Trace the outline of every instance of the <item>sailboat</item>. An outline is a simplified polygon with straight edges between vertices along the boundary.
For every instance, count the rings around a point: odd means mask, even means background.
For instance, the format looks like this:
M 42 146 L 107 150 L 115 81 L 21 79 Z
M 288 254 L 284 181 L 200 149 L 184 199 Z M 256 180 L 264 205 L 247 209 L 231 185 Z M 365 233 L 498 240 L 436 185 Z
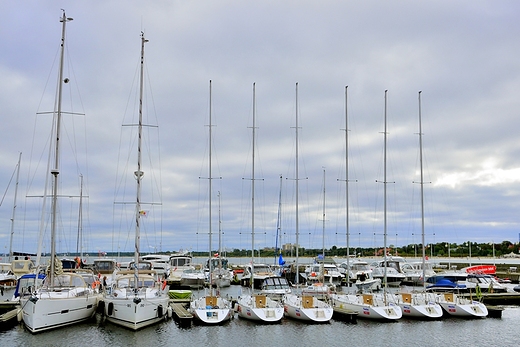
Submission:
M 220 291 L 218 286 L 216 294 L 211 284 L 209 289 L 210 293 L 194 300 L 190 304 L 190 310 L 196 318 L 202 323 L 214 325 L 223 323 L 230 320 L 233 316 L 233 311 L 231 302 L 220 296 L 219 291 Z M 209 127 L 209 174 L 208 178 L 209 182 L 209 257 L 211 261 L 212 249 L 212 179 L 212 154 L 211 156 L 212 132 L 211 105 L 211 82 L 210 80 Z M 215 275 L 213 271 L 213 264 L 210 260 L 209 267 L 210 285 L 212 282 L 212 277 Z
M 136 190 L 135 217 L 135 245 L 133 269 L 119 271 L 113 284 L 104 293 L 104 313 L 108 322 L 133 330 L 137 330 L 156 323 L 166 319 L 170 313 L 169 302 L 169 297 L 166 290 L 166 281 L 158 282 L 155 270 L 141 270 L 139 265 L 140 227 L 140 219 L 143 214 L 141 207 L 141 183 L 144 173 L 141 169 L 141 148 L 143 121 L 142 112 L 144 62 L 144 48 L 147 41 L 142 32 L 141 37 L 139 113 L 138 132 L 138 144 L 137 169 L 134 173 L 137 185 Z
M 356 294 L 331 294 L 333 306 L 350 310 L 357 312 L 359 318 L 374 319 L 386 321 L 393 321 L 402 318 L 402 309 L 391 299 L 393 299 L 387 291 L 386 270 L 385 271 L 384 291 L 382 295 L 378 295 L 370 293 Z M 384 239 L 385 259 L 386 261 L 386 182 L 386 136 L 387 132 L 386 125 L 386 117 L 387 91 L 385 91 L 385 103 L 384 156 Z M 348 87 L 345 87 L 345 97 L 346 103 L 345 108 L 347 111 L 347 95 Z M 348 132 L 348 119 L 346 110 L 346 126 L 345 131 Z M 346 198 L 348 201 L 348 194 Z
M 239 317 L 258 322 L 267 323 L 275 323 L 280 322 L 284 314 L 283 306 L 278 302 L 263 294 L 255 294 L 254 287 L 255 282 L 253 277 L 255 273 L 254 252 L 255 248 L 254 238 L 255 232 L 255 203 L 255 159 L 255 140 L 256 128 L 255 121 L 256 105 L 255 84 L 253 84 L 253 110 L 252 139 L 252 167 L 251 190 L 251 206 L 252 210 L 251 233 L 251 252 L 250 277 L 249 284 L 251 293 L 239 296 L 236 304 L 236 308 Z
M 98 295 L 86 282 L 81 275 L 71 272 L 64 272 L 56 255 L 56 238 L 58 219 L 57 212 L 60 163 L 60 132 L 62 113 L 62 90 L 63 84 L 69 81 L 63 77 L 63 64 L 66 23 L 72 20 L 63 12 L 61 19 L 62 27 L 61 46 L 58 85 L 57 108 L 54 112 L 56 126 L 53 133 L 55 137 L 54 148 L 54 164 L 50 172 L 53 180 L 52 195 L 51 228 L 51 247 L 50 264 L 47 269 L 47 275 L 41 287 L 37 288 L 31 295 L 20 297 L 20 303 L 23 309 L 23 322 L 30 332 L 35 333 L 46 330 L 53 329 L 73 324 L 89 319 L 95 314 L 98 303 Z
M 401 308 L 403 313 L 403 317 L 417 318 L 422 319 L 436 319 L 442 317 L 443 313 L 441 306 L 435 302 L 435 295 L 431 293 L 426 292 L 425 287 L 425 281 L 423 281 L 423 290 L 418 293 L 396 293 L 398 304 Z M 420 179 L 421 205 L 421 219 L 422 241 L 422 279 L 426 278 L 426 271 L 425 260 L 426 256 L 425 251 L 425 238 L 424 215 L 424 191 L 423 168 L 422 137 L 421 104 L 421 93 L 419 90 L 419 134 L 420 156 Z
M 327 303 L 320 300 L 314 295 L 305 295 L 301 293 L 291 293 L 283 296 L 284 310 L 286 316 L 293 319 L 316 323 L 324 323 L 329 322 L 333 314 L 333 308 Z M 296 204 L 296 224 L 295 232 L 296 234 L 296 261 L 295 266 L 297 270 L 295 283 L 296 282 L 297 287 L 299 283 L 299 276 L 298 272 L 299 262 L 299 255 L 298 251 L 299 245 L 298 239 L 299 231 L 299 212 L 298 189 L 299 176 L 298 169 L 298 134 L 299 130 L 298 121 L 298 84 L 296 84 L 296 163 L 296 176 L 295 180 L 296 186 L 295 190 Z M 324 172 L 324 179 L 325 177 L 325 170 Z

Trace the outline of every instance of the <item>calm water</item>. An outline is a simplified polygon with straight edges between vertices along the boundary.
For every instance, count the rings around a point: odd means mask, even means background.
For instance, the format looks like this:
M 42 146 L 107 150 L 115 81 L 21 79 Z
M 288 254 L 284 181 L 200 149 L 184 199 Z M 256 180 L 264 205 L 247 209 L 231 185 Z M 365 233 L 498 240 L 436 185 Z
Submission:
M 190 328 L 181 328 L 172 320 L 134 332 L 103 322 L 98 314 L 92 321 L 77 325 L 33 335 L 20 324 L 9 330 L 0 332 L 0 346 L 109 346 L 113 347 L 124 346 L 247 346 L 346 346 L 419 346 L 423 345 L 444 347 L 448 344 L 459 346 L 518 346 L 518 329 L 520 322 L 520 307 L 506 307 L 501 319 L 491 318 L 478 320 L 446 319 L 430 322 L 406 320 L 390 323 L 383 323 L 361 320 L 355 324 L 333 320 L 327 325 L 309 325 L 286 319 L 276 325 L 260 325 L 237 318 L 223 326 L 202 326 L 194 325 Z M 236 297 L 242 288 L 238 286 L 232 286 L 221 292 Z

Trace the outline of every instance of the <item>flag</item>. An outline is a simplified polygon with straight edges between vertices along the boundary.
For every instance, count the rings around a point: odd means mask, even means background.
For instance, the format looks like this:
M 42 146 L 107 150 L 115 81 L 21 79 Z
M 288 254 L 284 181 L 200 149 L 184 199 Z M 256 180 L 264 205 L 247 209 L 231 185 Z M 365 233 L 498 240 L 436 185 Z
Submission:
M 139 213 L 139 215 L 143 217 L 147 217 L 148 213 L 148 211 L 140 210 Z
M 285 265 L 286 262 L 283 260 L 282 254 L 280 254 L 279 257 L 278 264 L 281 266 Z

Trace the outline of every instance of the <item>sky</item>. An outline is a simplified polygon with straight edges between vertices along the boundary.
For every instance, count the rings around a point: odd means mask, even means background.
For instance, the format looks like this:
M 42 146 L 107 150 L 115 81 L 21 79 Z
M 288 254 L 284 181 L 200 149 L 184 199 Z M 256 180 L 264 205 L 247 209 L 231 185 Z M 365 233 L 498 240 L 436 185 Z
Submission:
M 137 123 L 141 32 L 148 41 L 145 45 L 143 114 L 144 120 L 142 159 L 143 182 L 140 251 L 209 250 L 210 228 L 212 250 L 218 249 L 220 229 L 223 249 L 251 249 L 253 219 L 255 248 L 274 247 L 282 243 L 299 243 L 303 248 L 346 247 L 348 223 L 350 247 L 383 247 L 386 232 L 387 246 L 421 243 L 421 185 L 423 189 L 425 243 L 519 242 L 520 177 L 519 110 L 520 4 L 516 1 L 223 1 L 111 1 L 3 1 L 0 13 L 0 103 L 1 107 L 0 166 L 0 254 L 12 251 L 35 253 L 40 239 L 44 252 L 50 251 L 50 201 L 43 210 L 49 153 L 53 115 L 39 113 L 55 110 L 62 9 L 73 19 L 66 24 L 64 75 L 70 82 L 64 85 L 62 108 L 63 115 L 60 157 L 57 252 L 130 252 L 134 251 L 137 150 Z M 16 165 L 22 152 L 18 189 L 15 195 Z M 254 166 L 254 219 L 252 215 L 253 162 Z M 421 179 L 420 138 L 422 142 L 423 181 Z M 419 137 L 419 110 L 423 129 Z M 385 158 L 385 113 L 387 125 Z

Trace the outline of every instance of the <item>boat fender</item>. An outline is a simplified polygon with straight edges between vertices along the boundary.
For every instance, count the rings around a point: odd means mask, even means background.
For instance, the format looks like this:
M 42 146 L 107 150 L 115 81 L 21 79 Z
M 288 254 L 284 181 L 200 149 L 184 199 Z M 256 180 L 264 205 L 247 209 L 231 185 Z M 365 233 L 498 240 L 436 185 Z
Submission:
M 173 312 L 172 307 L 170 306 L 168 306 L 167 311 L 167 316 L 168 318 L 172 318 Z
M 157 309 L 158 315 L 160 317 L 164 316 L 163 315 L 163 306 L 161 305 L 159 305 Z
M 19 323 L 22 322 L 23 318 L 23 309 L 19 309 L 17 313 L 17 319 Z
M 234 307 L 234 311 L 237 312 L 238 312 L 238 303 L 235 303 Z
M 113 302 L 111 302 L 108 304 L 107 311 L 107 315 L 110 316 L 113 314 L 114 306 Z

